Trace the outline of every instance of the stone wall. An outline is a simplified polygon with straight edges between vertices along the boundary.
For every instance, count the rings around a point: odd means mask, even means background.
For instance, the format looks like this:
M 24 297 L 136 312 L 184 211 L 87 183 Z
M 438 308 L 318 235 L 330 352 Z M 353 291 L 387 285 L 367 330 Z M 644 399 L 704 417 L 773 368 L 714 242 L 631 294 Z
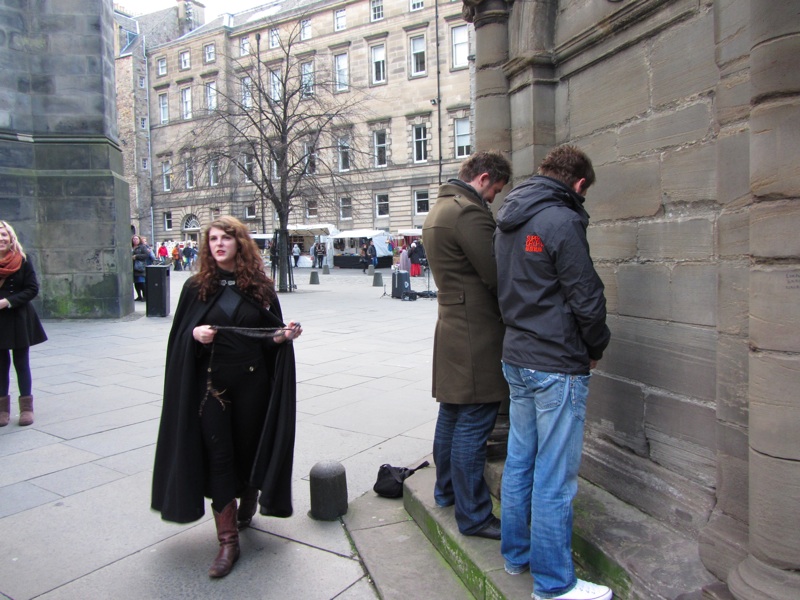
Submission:
M 121 177 L 122 167 L 117 140 L 111 0 L 65 0 L 51 5 L 28 1 L 6 6 L 0 29 L 0 139 L 0 216 L 13 223 L 39 275 L 42 287 L 37 301 L 43 317 L 96 317 L 121 316 L 132 311 L 128 189 Z
M 480 20 L 502 21 L 503 3 L 487 0 L 476 8 L 478 98 L 497 87 L 493 64 L 508 39 L 504 69 L 509 93 L 504 109 L 512 124 L 504 130 L 501 115 L 484 120 L 477 110 L 477 140 L 505 139 L 510 143 L 516 180 L 528 177 L 553 144 L 568 142 L 584 148 L 594 161 L 598 183 L 588 192 L 586 207 L 592 218 L 589 237 L 595 263 L 606 285 L 612 341 L 592 380 L 582 475 L 645 513 L 696 539 L 703 563 L 741 599 L 798 597 L 800 478 L 800 403 L 789 382 L 798 383 L 800 243 L 794 227 L 798 221 L 800 125 L 800 74 L 792 63 L 800 38 L 799 2 L 774 4 L 763 0 L 628 0 L 617 2 L 571 0 L 516 2 L 508 8 L 507 36 L 484 41 L 495 46 L 482 56 Z

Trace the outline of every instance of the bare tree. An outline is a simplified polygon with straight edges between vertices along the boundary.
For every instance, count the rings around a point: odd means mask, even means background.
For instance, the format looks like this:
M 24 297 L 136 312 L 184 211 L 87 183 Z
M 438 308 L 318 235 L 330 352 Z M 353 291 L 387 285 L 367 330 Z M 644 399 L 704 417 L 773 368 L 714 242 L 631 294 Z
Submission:
M 192 130 L 190 139 L 185 140 L 184 147 L 193 149 L 194 160 L 219 177 L 227 177 L 231 199 L 245 189 L 252 190 L 260 211 L 262 233 L 267 233 L 269 207 L 273 208 L 278 216 L 279 227 L 276 233 L 278 291 L 291 291 L 288 239 L 288 223 L 292 211 L 333 206 L 340 190 L 352 189 L 358 176 L 360 158 L 355 123 L 363 120 L 363 95 L 350 85 L 346 64 L 327 69 L 305 49 L 298 25 L 276 36 L 270 29 L 270 40 L 263 39 L 257 33 L 255 54 L 234 59 L 224 89 L 214 89 L 212 103 L 209 89 L 205 90 L 207 115 Z

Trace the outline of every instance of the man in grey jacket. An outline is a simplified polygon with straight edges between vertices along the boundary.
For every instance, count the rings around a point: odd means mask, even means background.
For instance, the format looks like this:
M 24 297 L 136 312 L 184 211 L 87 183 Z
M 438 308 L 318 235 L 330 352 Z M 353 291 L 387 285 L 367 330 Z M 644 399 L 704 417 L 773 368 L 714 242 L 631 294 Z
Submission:
M 597 364 L 610 340 L 603 285 L 593 266 L 586 237 L 589 216 L 583 207 L 585 192 L 596 178 L 589 158 L 576 147 L 565 145 L 552 149 L 540 166 L 537 175 L 513 189 L 498 212 L 494 243 L 498 274 L 498 299 L 506 331 L 503 344 L 503 371 L 510 388 L 510 431 L 502 487 L 502 552 L 507 573 L 518 574 L 530 568 L 534 581 L 534 599 L 557 598 L 561 600 L 608 600 L 613 596 L 609 588 L 576 579 L 571 553 L 572 501 L 577 489 L 590 370 Z

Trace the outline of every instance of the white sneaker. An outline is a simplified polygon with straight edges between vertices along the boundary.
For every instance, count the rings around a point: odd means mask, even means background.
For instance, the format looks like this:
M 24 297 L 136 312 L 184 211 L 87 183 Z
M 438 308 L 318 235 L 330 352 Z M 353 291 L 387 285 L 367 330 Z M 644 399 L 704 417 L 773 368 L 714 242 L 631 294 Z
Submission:
M 578 578 L 576 586 L 569 591 L 551 599 L 554 600 L 611 600 L 613 596 L 612 592 L 608 587 L 594 584 Z M 535 600 L 546 600 L 534 594 L 531 596 Z

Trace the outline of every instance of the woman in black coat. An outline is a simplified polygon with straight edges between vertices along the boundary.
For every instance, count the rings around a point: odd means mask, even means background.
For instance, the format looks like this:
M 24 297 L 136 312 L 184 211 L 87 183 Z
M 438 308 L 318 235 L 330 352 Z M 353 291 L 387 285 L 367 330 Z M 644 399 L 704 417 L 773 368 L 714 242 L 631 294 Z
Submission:
M 262 514 L 288 518 L 292 513 L 290 486 L 294 438 L 296 393 L 293 350 L 291 342 L 303 332 L 298 322 L 284 325 L 274 285 L 265 273 L 259 251 L 243 223 L 227 215 L 214 221 L 205 231 L 199 252 L 199 272 L 187 281 L 181 293 L 167 347 L 164 394 L 153 476 L 152 506 L 166 520 L 181 523 L 195 521 L 204 515 L 204 496 L 210 497 L 220 548 L 208 575 L 221 578 L 229 573 L 239 556 L 238 527 L 248 526 L 260 502 Z
M 134 287 L 137 294 L 135 301 L 145 301 L 145 295 L 146 291 L 145 287 L 146 267 L 149 262 L 151 251 L 146 244 L 145 240 L 137 235 L 133 235 L 131 240 L 132 248 L 133 274 Z
M 8 425 L 10 418 L 10 398 L 9 394 L 11 355 L 12 355 L 19 388 L 19 425 L 26 426 L 34 423 L 32 381 L 29 360 L 29 347 L 48 340 L 43 327 L 30 301 L 37 296 L 39 287 L 33 267 L 28 260 L 12 226 L 4 221 L 0 221 L 0 427 Z

